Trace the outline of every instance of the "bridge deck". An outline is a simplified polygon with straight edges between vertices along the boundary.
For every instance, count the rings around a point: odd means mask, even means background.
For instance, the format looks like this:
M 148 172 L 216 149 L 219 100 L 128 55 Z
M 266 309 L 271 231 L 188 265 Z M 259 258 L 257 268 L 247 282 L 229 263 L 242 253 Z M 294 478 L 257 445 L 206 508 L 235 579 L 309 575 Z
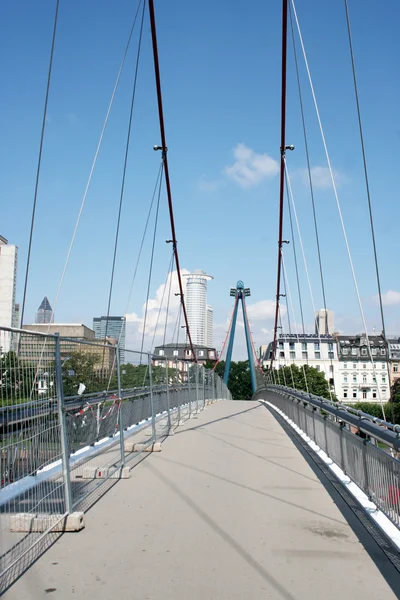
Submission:
M 86 529 L 79 534 L 65 534 L 4 596 L 9 599 L 76 598 L 107 600 L 111 598 L 157 599 L 255 599 L 262 598 L 307 600 L 311 597 L 326 599 L 348 598 L 357 599 L 395 598 L 400 576 L 363 528 L 328 482 L 323 485 L 316 474 L 318 467 L 313 468 L 268 410 L 256 402 L 222 402 L 210 407 L 166 440 L 161 453 L 151 455 L 133 470 L 130 479 L 118 482 L 86 515 Z M 359 541 L 360 534 L 366 541 L 365 548 Z

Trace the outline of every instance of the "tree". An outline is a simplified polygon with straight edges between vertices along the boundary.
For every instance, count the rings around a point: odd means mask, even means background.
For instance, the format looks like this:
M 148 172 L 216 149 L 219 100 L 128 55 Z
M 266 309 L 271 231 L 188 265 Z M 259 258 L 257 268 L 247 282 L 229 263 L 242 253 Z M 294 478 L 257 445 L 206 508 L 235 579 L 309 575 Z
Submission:
M 273 380 L 275 383 L 300 390 L 307 391 L 312 394 L 330 399 L 332 393 L 333 400 L 336 400 L 328 382 L 325 378 L 324 374 L 315 368 L 308 365 L 298 366 L 293 364 L 289 366 L 285 366 L 273 371 Z
M 77 395 L 80 383 L 86 385 L 85 393 L 101 391 L 105 388 L 105 379 L 101 377 L 100 369 L 95 369 L 95 366 L 101 364 L 101 355 L 97 354 L 77 351 L 72 353 L 70 357 L 62 364 L 62 373 L 64 393 L 65 397 Z
M 26 361 L 20 361 L 17 354 L 13 350 L 0 355 L 0 390 L 1 406 L 20 403 L 37 397 L 32 393 L 35 380 L 35 367 L 30 363 Z
M 252 397 L 252 390 L 250 369 L 248 359 L 247 361 L 231 362 L 230 371 L 228 382 L 228 388 L 232 395 L 233 399 L 244 399 Z M 224 376 L 226 361 L 220 361 L 217 365 L 214 372 L 223 379 Z M 214 368 L 215 363 L 207 362 L 205 365 L 206 368 Z

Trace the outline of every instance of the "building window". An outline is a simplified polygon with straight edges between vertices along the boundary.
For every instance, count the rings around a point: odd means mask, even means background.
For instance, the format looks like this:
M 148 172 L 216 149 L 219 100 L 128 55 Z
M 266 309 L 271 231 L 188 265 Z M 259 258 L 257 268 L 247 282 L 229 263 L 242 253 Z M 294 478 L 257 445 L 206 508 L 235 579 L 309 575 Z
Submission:
M 346 384 L 348 382 L 348 378 L 349 377 L 345 376 L 344 375 L 343 380 Z
M 381 368 L 384 369 L 385 369 L 385 362 L 382 362 L 381 364 Z
M 343 348 L 342 350 L 342 354 L 344 355 L 348 355 L 348 348 Z
M 186 350 L 185 353 L 186 356 L 191 356 L 191 350 Z
M 319 359 L 321 358 L 320 353 L 321 352 L 317 351 L 315 353 L 315 359 Z
M 386 349 L 385 348 L 381 348 L 381 355 L 384 356 L 385 356 L 386 352 Z
M 356 369 L 357 368 L 357 364 L 355 363 L 353 363 L 353 369 Z
M 291 359 L 295 359 L 295 351 L 290 351 L 290 357 Z
M 279 341 L 279 349 L 283 350 L 284 348 L 284 343 L 281 341 Z
M 295 350 L 295 343 L 293 342 L 289 342 L 289 349 L 291 350 Z
M 376 383 L 377 382 L 376 377 L 377 376 L 373 376 L 373 383 Z
M 159 352 L 159 356 L 164 356 L 164 350 L 161 350 L 160 348 Z
M 285 355 L 284 351 L 280 351 L 280 358 L 284 358 L 285 356 Z
M 302 352 L 302 357 L 303 359 L 307 359 L 308 357 L 308 353 L 305 351 Z
M 372 348 L 372 349 L 371 351 L 373 356 L 375 356 L 377 354 L 377 350 L 376 348 Z
M 333 351 L 333 343 L 331 342 L 329 343 L 328 344 L 328 350 Z
M 209 358 L 215 358 L 215 352 L 213 351 L 209 351 Z
M 307 342 L 302 342 L 302 351 L 307 351 Z
M 361 355 L 366 356 L 367 354 L 367 348 L 362 348 L 361 351 Z
M 329 351 L 328 354 L 328 358 L 330 359 L 334 359 L 334 353 L 333 351 Z
M 393 372 L 396 373 L 398 372 L 398 363 L 393 363 Z
M 376 389 L 373 389 L 372 392 L 372 396 L 375 400 L 377 398 L 377 394 Z
M 356 348 L 352 348 L 351 351 L 351 355 L 356 356 L 357 354 L 357 350 Z
M 382 388 L 382 397 L 386 397 L 386 388 Z
M 386 383 L 386 377 L 384 374 L 382 377 L 382 383 Z
M 365 374 L 363 376 L 363 383 L 367 383 L 367 378 Z
M 333 373 L 334 371 L 334 366 L 332 365 L 330 365 L 329 369 L 330 373 Z
M 365 399 L 367 398 L 367 392 L 366 390 L 362 390 L 362 398 Z
M 314 349 L 315 351 L 319 351 L 320 350 L 320 346 L 319 342 L 315 342 L 314 345 Z
M 173 356 L 178 356 L 179 355 L 179 351 L 178 350 L 174 350 L 173 352 Z
M 202 357 L 204 356 L 204 352 L 203 350 L 199 350 L 198 355 L 200 356 L 198 357 Z
M 353 383 L 357 383 L 357 375 L 353 375 Z
M 347 363 L 344 363 L 343 368 L 346 369 L 347 369 Z
M 349 397 L 348 396 L 348 389 L 344 389 L 343 392 L 344 399 L 345 398 Z
M 368 364 L 364 362 L 363 365 L 363 369 L 366 369 L 367 365 Z
M 353 398 L 357 398 L 357 390 L 355 389 L 354 388 L 352 394 Z
M 320 365 L 316 365 L 316 367 L 315 367 L 318 372 L 320 371 Z

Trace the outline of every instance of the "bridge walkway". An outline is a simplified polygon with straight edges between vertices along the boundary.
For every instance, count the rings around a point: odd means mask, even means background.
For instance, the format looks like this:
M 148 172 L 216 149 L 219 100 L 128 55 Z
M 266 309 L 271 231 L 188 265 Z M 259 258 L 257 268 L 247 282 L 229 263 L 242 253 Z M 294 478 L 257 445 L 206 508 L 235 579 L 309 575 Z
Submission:
M 389 600 L 400 596 L 400 577 L 398 572 L 319 468 L 268 409 L 257 402 L 224 402 L 211 406 L 179 429 L 163 443 L 162 452 L 150 455 L 131 471 L 131 479 L 119 481 L 86 515 L 86 528 L 80 533 L 63 535 L 21 578 L 5 595 L 6 600 L 79 599 L 108 600 L 116 597 L 142 600 L 211 599 L 225 600 L 266 598 L 292 600 L 320 599 Z

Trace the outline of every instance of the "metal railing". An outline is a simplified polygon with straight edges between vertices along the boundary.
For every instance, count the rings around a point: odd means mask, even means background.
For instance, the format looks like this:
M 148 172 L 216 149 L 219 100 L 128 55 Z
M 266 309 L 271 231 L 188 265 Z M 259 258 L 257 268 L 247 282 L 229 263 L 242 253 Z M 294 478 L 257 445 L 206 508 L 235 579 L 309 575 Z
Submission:
M 0 327 L 0 426 L 1 448 L 0 529 L 0 594 L 9 584 L 11 571 L 18 576 L 17 566 L 47 534 L 62 527 L 68 515 L 85 509 L 117 478 L 124 476 L 124 471 L 158 440 L 162 439 L 184 421 L 213 401 L 223 398 L 230 399 L 230 394 L 220 378 L 200 365 L 153 361 L 151 354 L 119 348 L 118 344 L 91 342 L 48 334 Z
M 337 464 L 351 480 L 353 480 L 391 521 L 400 529 L 400 461 L 396 458 L 400 450 L 400 427 L 383 421 L 353 408 L 283 386 L 269 385 L 256 391 L 254 398 L 267 400 L 283 412 Z

